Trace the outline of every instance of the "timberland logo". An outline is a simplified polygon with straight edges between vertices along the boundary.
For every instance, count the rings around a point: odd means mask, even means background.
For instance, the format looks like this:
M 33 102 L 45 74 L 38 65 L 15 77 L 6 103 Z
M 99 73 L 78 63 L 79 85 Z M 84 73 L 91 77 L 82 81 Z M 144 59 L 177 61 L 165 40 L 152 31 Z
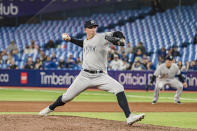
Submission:
M 18 6 L 17 6 L 12 3 L 9 4 L 11 5 L 6 6 L 2 4 L 4 3 L 0 3 L 0 15 L 17 15 L 19 13 L 19 9 Z

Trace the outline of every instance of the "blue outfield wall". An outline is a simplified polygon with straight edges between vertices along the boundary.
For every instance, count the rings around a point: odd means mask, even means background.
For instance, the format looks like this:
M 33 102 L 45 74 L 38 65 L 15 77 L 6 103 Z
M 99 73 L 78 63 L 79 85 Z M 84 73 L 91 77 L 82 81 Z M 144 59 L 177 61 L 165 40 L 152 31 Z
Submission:
M 72 70 L 0 70 L 0 86 L 10 86 L 31 87 L 52 87 L 54 88 L 59 87 L 64 88 L 68 88 L 80 71 Z M 107 73 L 119 82 L 126 88 L 124 89 L 141 89 L 141 90 L 145 89 L 146 85 L 150 83 L 152 75 L 153 75 L 153 71 L 110 71 Z M 188 88 L 184 88 L 184 90 L 188 90 L 192 91 L 196 90 L 197 92 L 197 72 L 184 72 L 184 75 L 186 79 L 188 84 Z M 150 88 L 150 89 L 154 89 L 154 86 Z

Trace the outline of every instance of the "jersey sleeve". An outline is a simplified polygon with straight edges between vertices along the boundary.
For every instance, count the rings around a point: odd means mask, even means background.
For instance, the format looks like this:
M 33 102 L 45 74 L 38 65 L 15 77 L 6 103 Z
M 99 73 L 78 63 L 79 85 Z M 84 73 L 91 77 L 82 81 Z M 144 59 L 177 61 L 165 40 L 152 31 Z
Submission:
M 155 72 L 154 73 L 154 74 L 157 78 L 161 73 L 161 66 L 158 66 Z
M 106 46 L 110 43 L 107 39 L 104 38 L 107 36 L 112 36 L 113 34 L 113 32 L 105 32 L 104 34 L 103 32 L 103 37 L 105 42 L 104 42 Z
M 177 65 L 175 64 L 174 63 L 176 71 L 176 75 L 180 75 L 181 73 L 181 72 Z
M 106 35 L 110 36 L 113 36 L 113 32 L 106 32 L 104 33 L 106 37 Z

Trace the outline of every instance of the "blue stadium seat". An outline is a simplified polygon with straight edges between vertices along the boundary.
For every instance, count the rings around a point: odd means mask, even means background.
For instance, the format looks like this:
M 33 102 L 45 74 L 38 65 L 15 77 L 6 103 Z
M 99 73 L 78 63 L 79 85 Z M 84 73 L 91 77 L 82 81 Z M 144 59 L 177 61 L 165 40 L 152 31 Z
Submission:
M 143 19 L 139 19 L 133 22 L 126 21 L 131 17 L 137 17 L 141 14 L 148 13 L 152 8 L 144 8 L 140 10 L 124 10 L 111 13 L 95 13 L 88 17 L 83 16 L 79 17 L 70 17 L 65 20 L 48 21 L 44 21 L 39 24 L 22 24 L 17 27 L 0 27 L 0 33 L 1 37 L 0 42 L 0 50 L 4 50 L 7 49 L 11 41 L 14 40 L 18 47 L 20 52 L 29 44 L 30 46 L 31 40 L 35 40 L 37 44 L 42 48 L 50 39 L 55 41 L 61 39 L 61 33 L 66 32 L 74 37 L 79 33 L 84 33 L 83 22 L 90 19 L 95 19 L 98 23 L 100 25 L 107 27 L 111 24 L 117 24 L 120 20 L 124 20 L 127 22 L 122 25 L 117 25 L 112 29 L 105 29 L 105 31 L 109 31 L 118 30 L 122 31 L 126 37 L 126 41 L 131 43 L 132 47 L 136 46 L 139 41 L 143 42 L 145 47 L 148 52 L 153 52 L 155 53 L 151 56 L 153 64 L 157 64 L 157 57 L 156 52 L 162 47 L 168 48 L 174 45 L 181 47 L 182 43 L 187 42 L 192 42 L 193 38 L 196 33 L 197 25 L 197 3 L 192 6 L 181 6 L 181 10 L 177 7 L 173 9 L 169 9 L 162 13 L 158 13 L 153 16 L 147 16 Z M 74 57 L 80 56 L 82 60 L 82 48 L 72 44 L 69 42 L 61 42 L 60 47 L 66 46 L 66 49 L 62 48 L 49 51 L 45 51 L 46 55 L 50 55 L 54 50 L 58 59 L 62 57 L 66 59 L 68 52 L 73 52 Z M 176 60 L 180 60 L 184 62 L 187 60 L 192 60 L 197 59 L 197 52 L 197 47 L 191 44 L 186 48 L 180 48 L 180 51 L 183 52 L 181 56 L 176 58 Z M 23 62 L 18 62 L 21 69 L 28 55 L 22 53 L 21 58 Z M 39 54 L 32 54 L 33 59 L 34 61 Z M 133 55 L 129 55 L 129 59 L 133 59 Z M 3 65 L 4 69 L 7 65 Z M 82 37 L 85 38 L 85 36 Z

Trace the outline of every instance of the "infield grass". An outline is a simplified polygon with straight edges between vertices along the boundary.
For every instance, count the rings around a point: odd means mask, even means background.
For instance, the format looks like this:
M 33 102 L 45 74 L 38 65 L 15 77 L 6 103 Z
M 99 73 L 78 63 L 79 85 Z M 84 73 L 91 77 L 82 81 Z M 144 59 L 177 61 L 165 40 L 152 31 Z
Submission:
M 35 89 L 13 88 L 0 88 L 0 101 L 54 101 L 60 95 L 61 95 L 66 91 L 62 90 L 41 90 Z M 115 102 L 117 101 L 115 95 L 107 92 L 101 91 L 90 91 L 86 90 L 88 91 L 83 92 L 72 101 L 76 101 L 93 102 Z M 137 92 L 136 91 L 134 92 L 130 91 L 132 92 L 126 92 L 126 95 L 129 102 L 152 102 L 153 96 L 153 92 L 147 92 L 143 91 Z M 175 94 L 175 90 L 174 92 L 164 92 L 160 93 L 159 103 L 160 102 L 173 102 L 174 99 L 173 98 Z M 197 92 L 195 93 L 191 93 L 183 92 L 181 99 L 182 102 L 197 102 Z
M 156 112 L 152 113 L 147 111 L 145 119 L 140 123 L 148 124 L 166 126 L 185 128 L 190 128 L 197 129 L 197 112 L 160 112 Z M 0 101 L 55 101 L 58 96 L 63 94 L 66 90 L 53 90 L 37 89 L 29 88 L 31 89 L 17 88 L 0 88 Z M 95 102 L 115 102 L 117 101 L 115 95 L 102 91 L 89 91 L 87 90 L 75 98 L 74 101 Z M 99 112 L 54 112 L 53 115 L 66 115 L 86 117 L 112 120 L 125 121 L 125 117 L 124 117 L 123 113 Z M 129 102 L 152 102 L 153 94 L 153 92 L 147 92 L 143 91 L 135 92 L 130 91 L 125 93 L 127 97 Z M 197 102 L 197 92 L 195 93 L 191 93 L 183 92 L 181 99 L 182 102 Z M 173 98 L 175 93 L 175 91 L 173 92 L 161 92 L 159 102 L 173 102 Z M 0 114 L 39 114 L 36 112 L 0 112 Z

